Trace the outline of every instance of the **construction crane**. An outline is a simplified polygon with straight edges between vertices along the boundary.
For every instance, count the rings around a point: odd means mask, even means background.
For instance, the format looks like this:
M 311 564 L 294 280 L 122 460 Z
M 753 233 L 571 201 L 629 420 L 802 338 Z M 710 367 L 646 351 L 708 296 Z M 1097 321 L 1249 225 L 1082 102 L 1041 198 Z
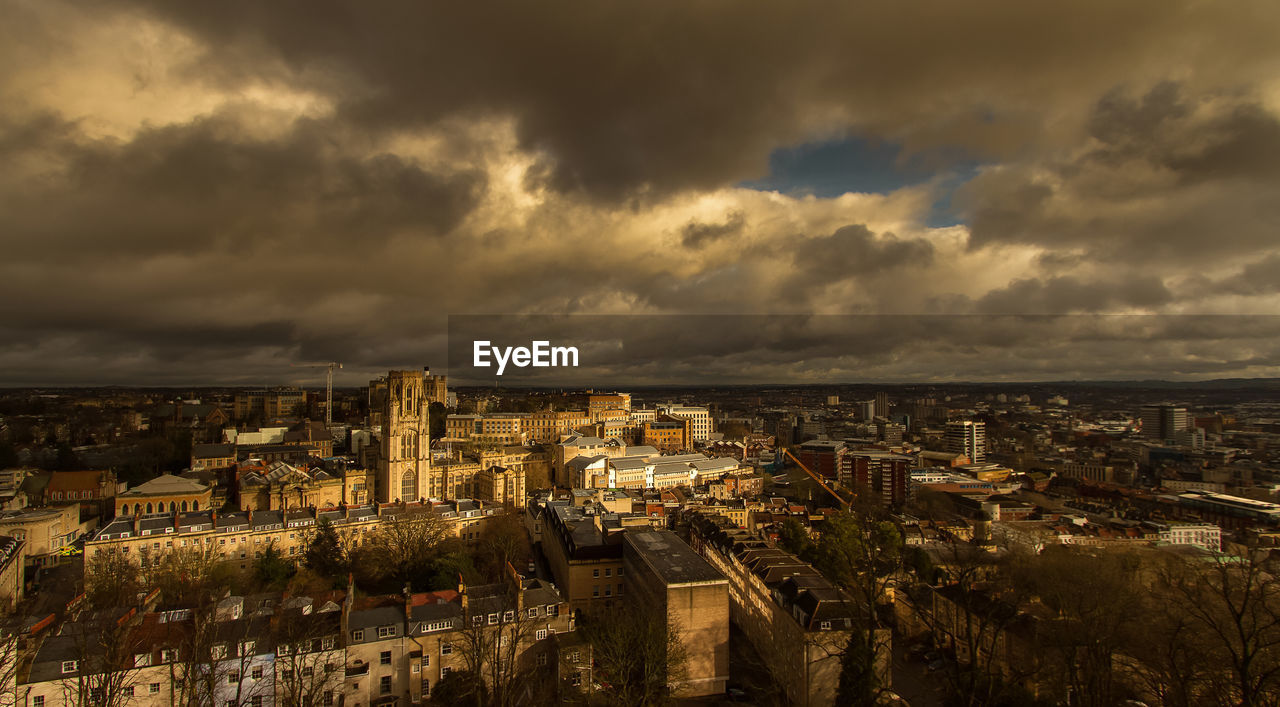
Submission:
M 825 490 L 838 500 L 842 505 L 843 509 L 847 510 L 852 506 L 852 502 L 839 494 L 831 487 L 817 474 L 812 471 L 797 458 L 789 449 L 783 448 L 784 453 L 801 469 Z
M 335 368 L 342 369 L 343 365 L 338 362 L 330 362 L 326 363 L 302 364 L 292 364 L 296 367 L 319 368 L 327 368 L 326 404 L 326 428 L 332 427 L 332 409 L 333 403 L 332 390 L 333 372 Z

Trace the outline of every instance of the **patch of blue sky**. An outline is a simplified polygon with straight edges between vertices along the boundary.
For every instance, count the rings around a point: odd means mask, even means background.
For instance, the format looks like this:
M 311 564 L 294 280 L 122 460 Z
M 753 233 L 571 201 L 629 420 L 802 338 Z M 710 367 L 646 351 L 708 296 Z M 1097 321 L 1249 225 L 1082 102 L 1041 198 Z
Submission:
M 939 194 L 925 220 L 926 224 L 933 227 L 953 226 L 961 223 L 950 206 L 953 192 L 976 174 L 981 163 L 962 155 L 939 151 L 903 158 L 901 145 L 890 141 L 848 137 L 839 139 L 810 142 L 777 149 L 771 154 L 769 174 L 765 178 L 740 183 L 741 187 L 800 196 L 809 194 L 821 198 L 833 198 L 849 192 L 886 194 L 902 188 L 936 180 Z

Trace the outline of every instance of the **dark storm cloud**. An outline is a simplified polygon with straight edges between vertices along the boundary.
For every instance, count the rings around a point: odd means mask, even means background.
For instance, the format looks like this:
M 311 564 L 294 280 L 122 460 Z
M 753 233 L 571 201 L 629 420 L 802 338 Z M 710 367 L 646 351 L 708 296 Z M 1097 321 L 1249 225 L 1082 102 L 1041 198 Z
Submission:
M 1265 82 L 1274 80 L 1278 4 L 1264 0 L 1211 5 L 1190 0 L 1087 1 L 1068 8 L 1005 0 L 906 8 L 892 4 L 707 0 L 593 3 L 393 3 L 368 9 L 334 1 L 167 3 L 132 0 L 89 6 L 51 1 L 18 4 L 0 33 L 0 230 L 0 382 L 269 382 L 315 375 L 296 362 L 342 360 L 348 384 L 390 367 L 436 364 L 444 358 L 443 317 L 450 312 L 1130 311 L 1187 305 L 1190 290 L 1265 297 L 1276 257 L 1277 122 Z M 1274 349 L 1229 329 L 1142 325 L 1143 340 L 1099 323 L 905 318 L 848 322 L 801 315 L 793 320 L 631 322 L 649 334 L 615 355 L 608 337 L 587 341 L 610 376 L 765 379 L 877 376 L 1066 376 L 1065 371 L 1126 370 L 1116 360 L 1189 375 L 1272 362 Z M 935 179 L 888 194 L 821 198 L 753 191 L 738 186 L 763 177 L 779 150 L 847 134 L 900 147 L 903 165 L 930 155 L 944 171 L 952 154 L 985 165 L 952 201 L 969 219 L 955 228 L 930 230 L 925 212 L 951 189 Z M 1071 335 L 1081 342 L 1065 360 L 1035 355 L 1047 339 Z M 1144 343 L 1173 333 L 1165 359 L 1151 358 Z
M 260 240 L 294 240 L 299 248 L 324 248 L 357 238 L 364 243 L 406 231 L 426 236 L 449 232 L 475 204 L 485 181 L 480 173 L 436 174 L 391 153 L 359 158 L 342 152 L 328 138 L 335 126 L 313 121 L 301 121 L 286 136 L 268 141 L 245 136 L 243 128 L 228 117 L 216 116 L 184 124 L 145 129 L 127 142 L 84 139 L 71 124 L 42 115 L 8 127 L 0 136 L 0 156 L 10 162 L 35 158 L 59 167 L 38 180 L 11 185 L 1 196 L 0 228 L 18 244 L 17 255 L 55 254 L 59 257 L 199 251 L 217 247 L 252 250 Z
M 1130 277 L 1110 282 L 1096 281 L 1082 281 L 1074 277 L 1051 277 L 1043 281 L 1036 279 L 1021 279 L 1000 290 L 991 291 L 975 304 L 977 311 L 987 313 L 1049 313 L 1094 312 L 1128 308 L 1152 308 L 1172 302 L 1173 295 L 1159 278 L 1147 276 Z
M 1208 74 L 1234 60 L 1270 53 L 1276 9 L 1265 1 L 1212 7 L 1152 0 L 1128 3 L 1089 2 L 1066 8 L 997 0 L 908 12 L 895 5 L 657 0 L 645 3 L 397 3 L 364 9 L 333 0 L 318 2 L 138 3 L 131 3 L 207 40 L 214 80 L 238 81 L 281 63 L 298 74 L 325 72 L 318 85 L 342 80 L 343 117 L 373 127 L 425 125 L 452 115 L 513 115 L 522 145 L 548 155 L 552 186 L 609 198 L 713 187 L 762 175 L 772 149 L 848 123 L 903 140 L 909 150 L 962 141 L 981 151 L 1006 151 L 1043 130 L 1025 114 L 1100 88 L 1099 77 L 1147 79 L 1153 63 L 1167 67 L 1173 57 Z M 1222 41 L 1202 41 L 1211 32 Z
M 738 234 L 742 231 L 747 222 L 742 211 L 734 211 L 728 215 L 723 223 L 705 223 L 698 221 L 691 221 L 681 229 L 682 243 L 686 248 L 698 248 L 710 242 L 715 241 Z
M 1224 93 L 1189 97 L 1178 84 L 1162 83 L 1140 97 L 1114 90 L 1098 101 L 1088 125 L 1095 146 L 1068 159 L 1009 165 L 987 169 L 960 190 L 955 202 L 964 205 L 974 248 L 1003 243 L 1024 243 L 1076 250 L 1087 247 L 1094 259 L 1122 258 L 1134 263 L 1152 259 L 1164 262 L 1194 262 L 1208 255 L 1235 256 L 1274 246 L 1276 229 L 1280 226 L 1280 202 L 1274 198 L 1280 179 L 1280 119 L 1253 96 Z
M 477 383 L 582 385 L 721 382 L 903 380 L 1043 380 L 1205 377 L 1280 365 L 1280 316 L 1131 316 L 1127 315 L 1009 316 L 636 316 L 558 317 L 450 317 L 448 371 L 455 380 Z M 539 338 L 580 348 L 579 368 L 508 368 L 499 379 L 493 369 L 472 367 L 473 340 L 488 340 L 499 346 L 520 346 Z

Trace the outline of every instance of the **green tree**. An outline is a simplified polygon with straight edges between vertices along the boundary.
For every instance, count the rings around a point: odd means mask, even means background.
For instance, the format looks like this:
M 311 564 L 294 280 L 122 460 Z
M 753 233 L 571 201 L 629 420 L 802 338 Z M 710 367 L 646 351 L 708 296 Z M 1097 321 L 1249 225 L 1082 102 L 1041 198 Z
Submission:
M 350 562 L 346 548 L 335 527 L 327 519 L 321 518 L 303 556 L 303 564 L 318 574 L 341 584 L 345 583 L 345 578 L 350 569 Z
M 254 577 L 263 587 L 280 588 L 295 574 L 297 570 L 293 563 L 285 558 L 280 552 L 274 543 L 269 543 L 261 556 L 255 559 L 254 566 Z
M 432 440 L 443 438 L 446 433 L 446 419 L 450 412 L 448 408 L 442 403 L 438 402 L 430 403 L 428 412 L 429 418 L 429 433 Z
M 807 561 L 811 561 L 816 547 L 810 536 L 807 528 L 800 521 L 793 517 L 788 517 L 779 529 L 779 545 L 785 550 L 794 554 Z

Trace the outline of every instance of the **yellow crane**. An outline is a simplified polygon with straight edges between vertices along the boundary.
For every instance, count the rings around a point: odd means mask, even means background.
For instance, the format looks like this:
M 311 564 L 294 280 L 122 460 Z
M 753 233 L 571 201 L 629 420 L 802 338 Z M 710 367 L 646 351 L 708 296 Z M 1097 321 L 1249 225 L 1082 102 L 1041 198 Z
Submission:
M 332 408 L 333 404 L 332 391 L 333 372 L 335 368 L 340 369 L 344 366 L 338 362 L 328 362 L 329 363 L 293 364 L 295 367 L 320 368 L 327 368 L 326 405 L 326 427 L 332 426 Z
M 830 486 L 817 474 L 812 471 L 805 465 L 787 448 L 783 448 L 784 453 L 802 470 L 824 489 L 839 501 L 842 505 L 843 509 L 848 510 L 853 502 L 845 498 L 838 493 Z

